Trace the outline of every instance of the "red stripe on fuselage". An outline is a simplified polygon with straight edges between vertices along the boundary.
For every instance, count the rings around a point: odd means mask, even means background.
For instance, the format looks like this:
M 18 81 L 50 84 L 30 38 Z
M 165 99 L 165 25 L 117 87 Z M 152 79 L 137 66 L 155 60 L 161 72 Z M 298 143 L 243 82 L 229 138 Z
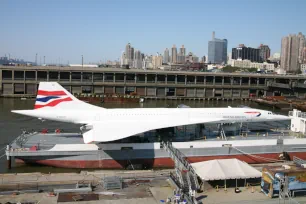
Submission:
M 34 109 L 42 108 L 47 106 L 52 107 L 56 106 L 57 105 L 62 102 L 71 101 L 73 100 L 69 97 L 66 98 L 60 99 L 58 99 L 53 101 L 49 103 L 42 105 L 35 105 Z
M 59 96 L 68 95 L 63 91 L 50 91 L 38 90 L 38 91 L 37 95 L 50 96 Z

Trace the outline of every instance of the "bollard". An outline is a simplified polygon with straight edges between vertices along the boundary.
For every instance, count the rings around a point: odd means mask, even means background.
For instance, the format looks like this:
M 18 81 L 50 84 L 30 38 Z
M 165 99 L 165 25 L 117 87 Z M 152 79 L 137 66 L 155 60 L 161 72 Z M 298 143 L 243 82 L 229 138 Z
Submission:
M 254 187 L 252 185 L 252 188 L 251 192 L 254 193 Z
M 11 169 L 11 158 L 7 152 L 7 168 L 10 169 Z M 10 149 L 10 147 L 8 144 L 7 146 L 7 150 L 9 153 Z
M 11 169 L 11 161 L 9 156 L 8 155 L 7 162 L 7 168 L 10 169 Z
M 217 184 L 216 189 L 216 191 L 219 192 L 219 189 Z

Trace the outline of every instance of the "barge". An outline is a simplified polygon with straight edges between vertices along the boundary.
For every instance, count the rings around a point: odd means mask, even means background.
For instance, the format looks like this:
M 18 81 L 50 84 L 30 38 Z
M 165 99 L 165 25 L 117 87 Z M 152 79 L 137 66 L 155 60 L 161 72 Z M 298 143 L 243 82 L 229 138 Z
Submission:
M 25 133 L 19 136 L 8 148 L 6 152 L 7 157 L 11 160 L 17 159 L 29 164 L 34 163 L 56 167 L 71 168 L 118 169 L 132 169 L 139 168 L 143 169 L 156 168 L 171 168 L 175 165 L 168 154 L 162 147 L 158 137 L 146 136 L 135 136 L 133 141 L 129 138 L 123 140 L 110 143 L 84 144 L 82 134 L 78 133 L 41 133 L 36 132 L 32 133 Z M 302 159 L 306 159 L 306 138 L 300 138 L 279 133 L 271 134 L 260 134 L 249 136 L 244 136 L 228 137 L 227 140 L 218 138 L 206 139 L 196 139 L 192 141 L 176 141 L 172 142 L 173 146 L 181 151 L 190 163 L 216 159 L 236 158 L 251 164 L 261 163 L 278 162 L 286 160 L 292 160 L 294 155 Z

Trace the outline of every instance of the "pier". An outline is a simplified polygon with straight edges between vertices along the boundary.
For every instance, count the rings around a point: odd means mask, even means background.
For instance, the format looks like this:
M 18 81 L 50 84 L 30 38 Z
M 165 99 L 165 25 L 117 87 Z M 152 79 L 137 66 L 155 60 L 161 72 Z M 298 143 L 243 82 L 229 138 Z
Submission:
M 247 99 L 265 96 L 290 96 L 305 97 L 306 89 L 306 76 L 298 75 L 278 75 L 247 73 L 223 73 L 179 71 L 147 70 L 133 69 L 111 68 L 93 68 L 71 67 L 49 67 L 47 66 L 19 67 L 0 66 L 0 96 L 5 97 L 35 97 L 38 84 L 42 81 L 57 81 L 65 88 L 74 94 L 102 95 L 123 94 L 135 93 L 139 96 L 149 99 L 171 99 L 178 100 L 182 99 L 203 100 L 236 100 Z
M 162 171 L 134 171 L 130 172 L 114 171 L 95 171 L 91 172 L 83 171 L 79 173 L 60 173 L 50 174 L 32 173 L 10 174 L 0 174 L 0 185 L 1 191 L 0 202 L 4 203 L 11 202 L 15 203 L 19 202 L 51 204 L 62 203 L 89 203 L 87 199 L 90 198 L 90 203 L 128 204 L 141 203 L 151 204 L 166 203 L 168 197 L 174 202 L 176 194 L 174 194 L 176 188 L 168 181 L 169 173 L 173 170 L 166 170 Z M 250 180 L 246 185 L 242 184 L 238 184 L 241 191 L 239 194 L 235 193 L 235 182 L 228 182 L 228 188 L 225 190 L 221 188 L 217 189 L 212 185 L 206 183 L 204 190 L 195 197 L 199 203 L 225 203 L 230 204 L 259 203 L 278 204 L 276 203 L 304 203 L 306 199 L 303 195 L 294 198 L 295 202 L 291 199 L 281 200 L 277 198 L 271 199 L 261 192 L 261 188 L 259 184 Z M 114 175 L 121 177 L 123 182 L 123 189 L 117 189 L 107 190 L 101 185 L 103 178 Z M 80 189 L 75 190 L 75 184 L 91 184 L 94 188 L 88 192 L 80 192 Z M 75 192 L 63 192 L 69 190 Z M 60 193 L 53 193 L 56 191 L 60 191 Z M 80 200 L 75 199 L 80 198 Z

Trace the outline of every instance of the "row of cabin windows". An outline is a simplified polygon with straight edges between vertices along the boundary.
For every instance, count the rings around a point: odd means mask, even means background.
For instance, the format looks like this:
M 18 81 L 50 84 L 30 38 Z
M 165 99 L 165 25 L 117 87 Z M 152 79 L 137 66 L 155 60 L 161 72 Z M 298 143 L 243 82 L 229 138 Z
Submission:
M 110 114 L 107 116 L 127 116 L 136 115 L 134 116 L 143 115 L 170 115 L 168 114 L 162 114 L 154 113 L 146 114 L 140 113 L 142 114 L 138 114 L 132 113 L 134 114 Z M 220 113 L 202 113 L 200 114 L 207 115 L 215 115 L 219 114 L 222 115 L 226 114 L 222 112 Z

